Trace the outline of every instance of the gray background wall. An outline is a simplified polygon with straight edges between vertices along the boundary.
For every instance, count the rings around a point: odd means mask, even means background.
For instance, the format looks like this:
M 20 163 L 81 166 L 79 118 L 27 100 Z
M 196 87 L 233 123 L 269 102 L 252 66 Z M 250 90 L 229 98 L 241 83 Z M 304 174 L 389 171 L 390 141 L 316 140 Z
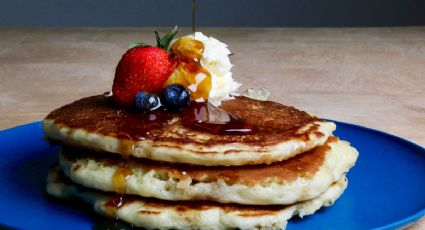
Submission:
M 325 27 L 342 26 L 404 26 L 425 25 L 425 0 L 262 0 L 198 0 L 198 26 L 321 26 Z M 191 26 L 191 0 L 70 0 L 0 0 L 0 26 L 7 27 L 11 26 L 40 27 L 76 26 L 123 27 L 156 26 L 171 26 L 177 24 L 181 26 Z

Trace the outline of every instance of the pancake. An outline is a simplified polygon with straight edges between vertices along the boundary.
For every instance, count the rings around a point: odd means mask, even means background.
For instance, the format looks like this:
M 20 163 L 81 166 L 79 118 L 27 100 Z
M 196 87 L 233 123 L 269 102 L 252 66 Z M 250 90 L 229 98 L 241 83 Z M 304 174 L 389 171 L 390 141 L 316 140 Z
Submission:
M 190 165 L 179 165 L 132 158 L 128 160 L 127 167 L 130 171 L 123 186 L 122 193 L 151 197 L 167 200 L 211 200 L 224 203 L 255 204 L 255 205 L 288 204 L 313 198 L 327 190 L 332 183 L 340 179 L 355 163 L 358 153 L 348 142 L 339 140 L 335 137 L 330 137 L 324 145 L 287 160 L 267 165 L 235 166 L 230 167 L 222 166 L 209 167 Z M 77 149 L 64 146 L 60 154 L 59 161 L 63 172 L 75 182 L 87 187 L 111 192 L 116 190 L 113 177 L 122 166 L 122 158 L 108 154 L 95 153 L 82 149 Z
M 102 95 L 85 98 L 55 110 L 43 120 L 43 128 L 48 139 L 59 141 L 69 145 L 99 150 L 111 153 L 118 153 L 126 156 L 130 155 L 139 158 L 147 158 L 152 160 L 212 166 L 219 165 L 225 166 L 270 163 L 284 160 L 323 144 L 336 128 L 334 123 L 321 120 L 302 111 L 275 102 L 254 100 L 246 97 L 237 97 L 232 100 L 224 101 L 219 111 L 224 111 L 254 128 L 255 132 L 244 134 L 218 134 L 202 131 L 183 125 L 181 113 L 173 113 L 161 111 L 157 111 L 147 114 L 117 107 L 112 102 L 110 98 Z M 209 115 L 214 114 L 210 110 Z M 220 118 L 221 114 L 215 116 Z
M 289 219 L 294 216 L 302 217 L 307 215 L 311 215 L 323 206 L 330 206 L 336 201 L 346 188 L 348 180 L 344 177 L 332 184 L 326 192 L 310 200 L 286 206 L 257 206 L 230 204 L 222 204 L 211 202 L 201 201 L 188 201 L 184 202 L 166 201 L 130 196 L 117 197 L 109 193 L 101 192 L 85 188 L 69 181 L 60 171 L 59 167 L 55 167 L 49 174 L 48 178 L 47 191 L 50 195 L 61 198 L 72 199 L 80 199 L 93 206 L 94 210 L 99 214 L 120 219 L 139 227 L 143 227 L 147 229 L 284 229 Z

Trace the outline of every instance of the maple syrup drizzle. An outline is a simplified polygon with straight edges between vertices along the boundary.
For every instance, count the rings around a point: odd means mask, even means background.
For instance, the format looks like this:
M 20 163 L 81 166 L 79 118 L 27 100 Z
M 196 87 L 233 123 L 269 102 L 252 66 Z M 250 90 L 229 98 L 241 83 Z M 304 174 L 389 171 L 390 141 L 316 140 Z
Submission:
M 118 209 L 123 206 L 124 202 L 124 197 L 121 195 L 115 195 L 110 198 L 105 205 L 106 210 L 107 214 L 111 216 L 115 216 Z
M 170 114 L 162 110 L 156 110 L 146 113 L 130 113 L 123 116 L 118 125 L 117 136 L 120 141 L 120 150 L 123 160 L 119 167 L 113 176 L 112 181 L 117 196 L 112 198 L 107 202 L 106 206 L 111 213 L 115 214 L 118 208 L 122 207 L 127 180 L 131 174 L 131 170 L 128 166 L 128 160 L 130 152 L 134 147 L 134 143 L 138 140 L 142 140 L 149 135 L 151 131 L 162 126 L 169 119 Z M 200 63 L 201 57 L 204 50 L 204 44 L 197 40 L 187 37 L 183 37 L 178 40 L 171 46 L 170 51 L 178 64 L 176 68 L 165 84 L 165 86 L 176 83 L 187 87 L 190 91 L 192 100 L 202 99 L 207 102 L 211 88 L 211 74 Z M 182 122 L 184 126 L 194 130 L 224 135 L 229 134 L 249 134 L 256 131 L 255 127 L 236 117 L 206 102 L 201 103 L 197 102 L 192 102 L 190 106 L 184 109 L 181 114 Z
M 128 166 L 128 161 L 131 150 L 134 148 L 134 144 L 133 137 L 130 135 L 123 129 L 127 123 L 121 123 L 118 127 L 117 135 L 120 141 L 119 144 L 119 151 L 122 157 L 122 161 L 119 163 L 118 168 L 114 173 L 112 177 L 112 182 L 114 190 L 116 193 L 116 195 L 109 199 L 105 205 L 106 211 L 110 216 L 115 216 L 118 209 L 123 205 L 124 195 L 126 188 L 128 177 L 132 174 L 131 170 Z
M 114 189 L 117 194 L 124 194 L 126 189 L 126 185 L 128 177 L 132 174 L 131 169 L 129 168 L 127 163 L 125 163 L 119 166 L 119 167 L 113 175 L 113 176 L 112 180 Z
M 128 158 L 128 154 L 133 146 L 134 142 L 139 140 L 143 140 L 150 134 L 152 130 L 159 129 L 171 118 L 171 114 L 159 108 L 158 110 L 146 112 L 131 112 L 122 117 L 119 122 L 118 127 L 117 137 L 121 140 L 120 147 L 120 153 L 126 158 Z
M 225 111 L 207 102 L 192 102 L 190 106 L 183 109 L 181 115 L 182 119 L 182 123 L 184 126 L 193 130 L 206 132 L 214 134 L 223 135 L 238 135 L 251 134 L 257 131 L 255 127 Z
M 192 0 L 192 33 L 193 37 L 195 34 L 196 28 L 195 30 L 196 24 L 196 0 Z
M 184 86 L 190 90 L 192 100 L 202 99 L 206 101 L 208 100 L 209 95 L 211 88 L 211 75 L 207 69 L 203 68 L 200 62 L 202 54 L 204 50 L 204 44 L 197 40 L 193 39 L 189 37 L 182 37 L 173 44 L 170 49 L 171 54 L 174 55 L 176 62 L 178 63 L 176 68 L 169 78 L 165 84 L 165 86 L 176 83 Z
M 151 113 L 134 114 L 124 117 L 119 125 L 117 135 L 120 140 L 120 152 L 122 157 L 122 161 L 113 175 L 112 182 L 114 189 L 117 195 L 112 197 L 105 205 L 107 211 L 110 215 L 115 216 L 116 212 L 123 204 L 127 181 L 132 172 L 128 164 L 130 154 L 134 147 L 135 141 L 142 139 L 153 129 L 157 128 L 169 119 L 170 114 L 164 111 L 154 111 Z M 256 128 L 242 120 L 223 110 L 207 102 L 192 102 L 190 106 L 183 109 L 180 114 L 183 125 L 189 129 L 221 135 L 235 135 L 250 134 L 256 132 Z
M 134 111 L 127 111 L 120 116 L 116 134 L 119 140 L 119 152 L 122 156 L 122 160 L 118 166 L 118 168 L 114 173 L 112 177 L 112 183 L 116 195 L 111 198 L 105 205 L 107 211 L 110 215 L 114 216 L 119 208 L 123 205 L 124 196 L 126 189 L 127 181 L 132 172 L 132 171 L 128 164 L 130 154 L 134 147 L 135 142 L 145 139 L 145 137 L 149 135 L 152 130 L 159 128 L 170 119 L 171 114 L 161 110 L 153 111 L 147 113 Z
M 114 196 L 105 204 L 106 210 L 111 216 L 115 216 L 118 209 L 123 205 L 124 195 L 124 194 L 126 190 L 127 180 L 128 178 L 132 173 L 131 169 L 128 166 L 128 158 L 124 157 L 130 155 L 127 153 L 122 155 L 123 157 L 122 162 L 118 165 L 118 169 L 114 172 L 112 179 L 113 188 L 116 193 L 116 195 Z

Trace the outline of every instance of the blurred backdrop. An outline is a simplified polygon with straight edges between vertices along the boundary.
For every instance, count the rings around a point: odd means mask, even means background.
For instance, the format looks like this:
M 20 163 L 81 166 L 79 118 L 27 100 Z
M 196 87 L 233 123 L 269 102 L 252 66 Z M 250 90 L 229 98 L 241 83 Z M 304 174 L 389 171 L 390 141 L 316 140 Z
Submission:
M 275 27 L 279 26 L 292 27 L 328 27 L 351 26 L 412 26 L 425 25 L 425 0 L 198 0 L 198 26 L 229 27 L 237 26 L 242 27 L 255 27 L 260 26 Z M 191 0 L 55 0 L 0 0 L 0 27 L 126 27 L 155 26 L 171 26 L 177 24 L 181 26 L 191 26 Z

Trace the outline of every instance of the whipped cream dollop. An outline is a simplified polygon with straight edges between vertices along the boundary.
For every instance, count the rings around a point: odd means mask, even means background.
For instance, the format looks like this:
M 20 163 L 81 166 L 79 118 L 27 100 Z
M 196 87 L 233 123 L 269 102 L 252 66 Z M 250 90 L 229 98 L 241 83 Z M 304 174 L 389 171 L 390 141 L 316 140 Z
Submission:
M 205 36 L 202 32 L 197 32 L 193 35 L 188 35 L 186 36 L 199 41 L 204 44 L 204 49 L 201 58 L 200 62 L 203 68 L 207 69 L 211 75 L 211 89 L 209 94 L 208 101 L 212 104 L 216 106 L 221 106 L 221 101 L 225 100 L 232 99 L 230 94 L 234 92 L 239 88 L 241 84 L 235 81 L 232 77 L 231 69 L 233 65 L 231 63 L 229 57 L 231 53 L 227 46 L 227 45 L 212 37 Z

